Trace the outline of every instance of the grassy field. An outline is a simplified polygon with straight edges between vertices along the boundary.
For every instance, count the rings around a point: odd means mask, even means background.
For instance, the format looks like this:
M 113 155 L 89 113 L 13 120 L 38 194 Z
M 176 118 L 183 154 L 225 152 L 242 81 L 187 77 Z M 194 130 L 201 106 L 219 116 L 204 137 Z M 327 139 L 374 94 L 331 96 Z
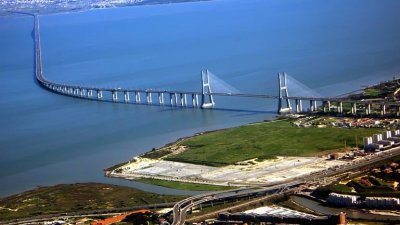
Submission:
M 137 180 L 139 182 L 151 184 L 170 188 L 183 190 L 202 191 L 217 191 L 233 189 L 235 187 L 222 186 L 212 185 L 202 184 L 190 183 L 171 181 L 162 180 L 147 178 L 141 178 Z
M 179 154 L 170 156 L 165 159 L 169 160 L 216 166 L 222 166 L 253 158 L 266 159 L 274 158 L 277 156 L 302 156 L 315 154 L 322 151 L 342 148 L 356 145 L 356 137 L 358 145 L 362 145 L 362 138 L 380 132 L 376 129 L 355 129 L 333 128 L 317 128 L 313 127 L 309 128 L 299 127 L 294 126 L 290 121 L 284 121 L 282 120 L 278 121 L 248 125 L 230 129 L 218 131 L 196 136 L 185 140 L 179 144 L 188 146 L 189 150 Z
M 127 207 L 144 205 L 156 203 L 174 202 L 183 199 L 183 196 L 169 196 L 150 193 L 127 187 L 104 184 L 90 183 L 82 184 L 60 185 L 48 187 L 41 187 L 34 190 L 11 196 L 6 198 L 0 199 L 0 221 L 33 216 L 57 213 L 87 211 L 99 209 L 110 209 Z

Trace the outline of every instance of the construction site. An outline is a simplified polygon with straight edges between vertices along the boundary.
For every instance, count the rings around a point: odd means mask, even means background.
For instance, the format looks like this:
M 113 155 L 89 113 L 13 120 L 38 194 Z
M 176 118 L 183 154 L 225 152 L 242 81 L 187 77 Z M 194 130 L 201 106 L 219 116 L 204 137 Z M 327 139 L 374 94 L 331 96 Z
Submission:
M 112 171 L 107 175 L 128 179 L 149 178 L 174 181 L 229 186 L 245 186 L 269 183 L 280 182 L 307 175 L 324 170 L 340 166 L 346 164 L 346 161 L 334 160 L 329 160 L 325 157 L 279 157 L 276 159 L 262 161 L 250 160 L 222 167 L 216 167 L 201 165 L 179 162 L 168 161 L 161 159 L 151 159 L 138 157 L 130 162 Z

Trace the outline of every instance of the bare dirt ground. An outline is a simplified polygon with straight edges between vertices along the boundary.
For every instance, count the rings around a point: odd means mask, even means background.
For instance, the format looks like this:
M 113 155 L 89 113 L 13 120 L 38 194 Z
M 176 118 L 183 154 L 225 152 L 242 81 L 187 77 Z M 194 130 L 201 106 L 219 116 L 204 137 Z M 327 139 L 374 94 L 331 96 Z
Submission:
M 151 159 L 138 157 L 130 163 L 124 165 L 112 171 L 110 176 L 120 177 L 128 179 L 147 178 L 196 183 L 200 183 L 217 185 L 242 186 L 262 184 L 288 180 L 339 165 L 345 164 L 347 162 L 336 160 L 326 160 L 326 157 L 278 157 L 277 159 L 267 160 L 261 162 L 254 160 L 244 161 L 235 165 L 231 165 L 223 167 L 215 167 L 178 162 L 168 161 L 161 159 Z

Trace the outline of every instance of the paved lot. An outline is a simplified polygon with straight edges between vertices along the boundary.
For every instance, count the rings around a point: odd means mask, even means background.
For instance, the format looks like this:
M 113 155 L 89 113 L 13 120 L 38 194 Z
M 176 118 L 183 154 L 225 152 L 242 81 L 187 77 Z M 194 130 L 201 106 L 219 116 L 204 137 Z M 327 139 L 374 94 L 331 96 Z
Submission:
M 297 177 L 338 165 L 345 164 L 345 162 L 336 160 L 328 160 L 318 157 L 279 157 L 278 159 L 270 160 L 266 160 L 262 162 L 251 160 L 240 163 L 240 165 L 233 165 L 222 167 L 213 167 L 186 163 L 147 159 L 143 158 L 137 158 L 135 162 L 122 166 L 123 172 L 118 175 L 120 177 L 132 178 L 143 177 L 150 177 L 159 179 L 176 180 L 187 182 L 195 181 L 201 183 L 209 183 L 219 185 L 227 185 L 228 182 L 231 185 L 238 186 L 246 184 L 258 184 L 270 182 L 281 181 Z

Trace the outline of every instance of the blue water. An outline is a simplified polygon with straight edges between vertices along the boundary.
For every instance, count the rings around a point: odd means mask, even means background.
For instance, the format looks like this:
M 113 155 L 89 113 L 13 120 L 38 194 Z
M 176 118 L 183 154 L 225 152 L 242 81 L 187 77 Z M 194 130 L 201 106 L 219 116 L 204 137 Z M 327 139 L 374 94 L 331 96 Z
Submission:
M 359 88 L 364 85 L 388 79 L 400 74 L 400 15 L 397 11 L 400 7 L 400 1 L 316 1 L 218 0 L 217 1 L 107 9 L 76 13 L 41 16 L 42 51 L 44 75 L 51 80 L 64 83 L 161 89 L 172 89 L 200 91 L 200 69 L 208 69 L 219 78 L 241 92 L 246 93 L 277 94 L 277 72 L 283 71 L 322 96 L 333 96 Z M 160 193 L 182 194 L 186 192 L 103 177 L 103 169 L 142 153 L 154 147 L 159 147 L 182 136 L 187 136 L 201 131 L 234 126 L 274 118 L 277 104 L 271 100 L 236 98 L 216 98 L 217 106 L 216 110 L 182 109 L 166 107 L 115 104 L 81 100 L 54 94 L 40 88 L 34 81 L 32 28 L 34 20 L 30 17 L 9 16 L 0 18 L 0 165 L 0 196 L 5 196 L 39 186 L 61 183 L 90 182 L 118 183 Z M 300 87 L 289 87 L 289 95 L 303 94 Z

